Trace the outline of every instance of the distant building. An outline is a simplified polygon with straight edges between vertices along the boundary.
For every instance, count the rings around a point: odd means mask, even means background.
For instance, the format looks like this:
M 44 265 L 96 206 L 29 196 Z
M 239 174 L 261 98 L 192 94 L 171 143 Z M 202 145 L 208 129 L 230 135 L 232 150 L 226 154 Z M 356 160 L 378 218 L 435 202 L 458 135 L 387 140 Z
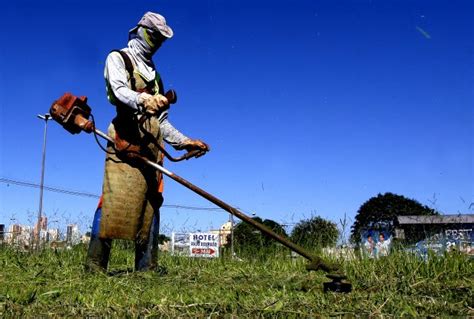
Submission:
M 22 231 L 22 226 L 18 224 L 12 224 L 14 225 L 10 225 L 9 229 L 9 233 L 14 237 L 19 235 Z
M 67 225 L 66 238 L 66 242 L 69 244 L 67 245 L 73 246 L 79 244 L 81 241 L 81 235 L 78 228 L 77 224 L 69 224 L 71 225 Z
M 220 239 L 220 245 L 221 247 L 226 245 L 228 241 L 228 238 L 231 233 L 232 225 L 233 224 L 229 221 L 220 226 L 220 228 L 216 230 L 210 230 L 209 233 L 217 235 L 219 235 Z
M 47 236 L 46 240 L 47 242 L 51 242 L 60 240 L 60 233 L 59 229 L 55 228 L 57 229 L 48 229 L 47 232 Z
M 8 244 L 16 246 L 23 249 L 27 249 L 31 246 L 33 238 L 33 230 L 31 226 L 27 226 L 16 224 L 12 224 L 14 225 L 10 225 L 9 230 L 7 236 L 5 236 L 5 240 Z
M 35 229 L 35 234 L 36 236 L 38 232 L 45 231 L 47 230 L 47 222 L 48 220 L 46 216 L 41 216 L 39 220 L 35 225 L 34 231 Z
M 41 216 L 39 220 L 36 223 L 33 229 L 32 239 L 32 241 L 33 239 L 35 246 L 39 239 L 39 244 L 43 244 L 48 241 L 47 240 L 47 221 L 48 221 L 46 216 Z

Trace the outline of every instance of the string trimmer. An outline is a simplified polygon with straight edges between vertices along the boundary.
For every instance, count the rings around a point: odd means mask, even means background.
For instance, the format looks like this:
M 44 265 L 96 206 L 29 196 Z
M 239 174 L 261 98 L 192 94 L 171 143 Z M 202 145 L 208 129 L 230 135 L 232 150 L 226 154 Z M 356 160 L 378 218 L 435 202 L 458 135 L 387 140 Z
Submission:
M 139 154 L 134 154 L 134 158 L 138 158 L 147 165 L 157 170 L 182 185 L 247 223 L 288 248 L 309 260 L 309 264 L 305 268 L 310 271 L 322 270 L 330 274 L 326 275 L 333 281 L 324 283 L 324 291 L 346 292 L 350 292 L 352 288 L 351 284 L 343 281 L 346 277 L 339 272 L 339 268 L 326 262 L 320 257 L 312 254 L 302 247 L 281 236 L 262 224 L 216 197 L 179 176 L 160 165 Z M 95 137 L 99 136 L 114 145 L 114 139 L 96 128 L 90 107 L 87 103 L 87 96 L 77 97 L 69 93 L 66 93 L 51 105 L 50 112 L 52 118 L 73 135 L 84 131 L 88 133 L 93 133 Z M 203 151 L 191 151 L 178 158 L 173 157 L 162 148 L 162 151 L 168 159 L 174 162 L 184 160 L 203 155 Z M 171 104 L 176 102 L 176 93 L 170 89 L 165 95 Z M 146 115 L 141 115 L 141 118 Z

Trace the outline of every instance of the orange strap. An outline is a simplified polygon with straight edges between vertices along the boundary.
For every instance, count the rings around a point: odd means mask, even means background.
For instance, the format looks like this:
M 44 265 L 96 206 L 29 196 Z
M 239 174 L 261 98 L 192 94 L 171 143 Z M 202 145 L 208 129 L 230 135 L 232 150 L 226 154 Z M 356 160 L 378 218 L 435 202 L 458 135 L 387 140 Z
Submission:
M 163 193 L 164 189 L 164 182 L 163 175 L 160 171 L 158 178 L 158 192 Z M 160 153 L 160 158 L 159 163 L 162 167 L 163 165 L 165 156 L 163 152 Z M 164 143 L 162 143 L 162 147 L 164 148 Z

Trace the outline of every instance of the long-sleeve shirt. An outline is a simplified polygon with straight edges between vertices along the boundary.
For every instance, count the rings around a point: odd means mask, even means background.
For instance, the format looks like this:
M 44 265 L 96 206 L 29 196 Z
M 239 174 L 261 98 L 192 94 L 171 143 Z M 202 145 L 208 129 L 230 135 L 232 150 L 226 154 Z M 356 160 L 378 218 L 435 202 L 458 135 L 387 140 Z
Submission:
M 139 97 L 141 93 L 131 90 L 128 83 L 128 78 L 125 63 L 119 53 L 113 52 L 108 55 L 104 72 L 104 76 L 109 85 L 114 95 L 118 100 L 132 109 L 136 110 L 140 110 L 139 101 Z M 175 148 L 179 148 L 188 138 L 173 126 L 168 119 L 168 111 L 166 110 L 161 113 L 159 117 L 160 127 L 160 131 L 164 140 Z M 140 72 L 143 73 L 149 73 L 154 79 L 155 71 L 153 67 L 143 63 L 137 67 L 149 72 Z M 140 62 L 128 49 L 124 49 L 134 60 L 136 64 Z

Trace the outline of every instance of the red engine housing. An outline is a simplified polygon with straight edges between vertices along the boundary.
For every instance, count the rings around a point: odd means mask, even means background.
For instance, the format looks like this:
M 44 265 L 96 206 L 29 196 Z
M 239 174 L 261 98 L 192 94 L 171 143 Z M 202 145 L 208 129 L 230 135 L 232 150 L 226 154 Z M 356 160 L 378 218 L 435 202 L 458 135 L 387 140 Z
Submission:
M 77 97 L 70 93 L 64 93 L 58 100 L 54 101 L 50 109 L 50 113 L 53 119 L 63 126 L 66 130 L 72 134 L 77 134 L 83 131 L 90 133 L 93 129 L 93 125 L 89 118 L 91 114 L 91 109 L 87 104 L 87 97 L 85 96 Z

